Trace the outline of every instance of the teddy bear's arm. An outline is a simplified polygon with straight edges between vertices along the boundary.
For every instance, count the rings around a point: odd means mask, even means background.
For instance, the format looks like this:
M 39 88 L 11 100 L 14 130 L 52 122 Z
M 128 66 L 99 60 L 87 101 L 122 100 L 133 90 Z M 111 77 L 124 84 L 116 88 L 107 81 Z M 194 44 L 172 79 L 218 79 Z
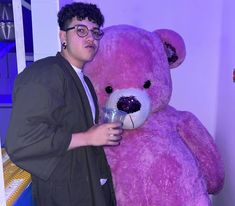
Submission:
M 192 113 L 188 112 L 180 112 L 180 120 L 177 126 L 178 131 L 181 137 L 185 143 L 190 149 L 197 159 L 202 172 L 206 180 L 208 193 L 215 193 L 222 189 L 223 184 L 224 180 L 224 170 L 222 161 L 214 141 L 212 137 L 207 130 L 202 124 Z

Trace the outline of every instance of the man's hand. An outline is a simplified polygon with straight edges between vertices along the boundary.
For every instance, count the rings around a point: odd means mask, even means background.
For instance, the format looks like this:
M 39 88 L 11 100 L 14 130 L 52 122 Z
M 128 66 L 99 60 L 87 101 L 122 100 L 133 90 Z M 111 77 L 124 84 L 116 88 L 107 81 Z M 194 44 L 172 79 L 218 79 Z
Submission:
M 116 122 L 118 123 L 107 123 L 99 125 L 95 125 L 85 132 L 72 134 L 72 138 L 68 149 L 70 150 L 71 149 L 82 146 L 89 146 L 87 145 L 96 146 L 108 145 L 112 146 L 119 145 L 122 138 L 121 136 L 122 132 L 123 134 L 122 123 Z

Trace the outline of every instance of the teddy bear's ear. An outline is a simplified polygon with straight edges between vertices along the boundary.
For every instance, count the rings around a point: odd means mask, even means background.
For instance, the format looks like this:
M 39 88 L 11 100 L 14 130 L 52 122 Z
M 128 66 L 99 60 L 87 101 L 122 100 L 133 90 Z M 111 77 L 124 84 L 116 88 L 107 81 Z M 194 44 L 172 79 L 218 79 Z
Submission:
M 178 66 L 184 61 L 186 53 L 186 50 L 183 38 L 177 33 L 174 31 L 166 29 L 161 29 L 159 30 L 155 30 L 154 33 L 158 34 L 160 38 L 164 45 L 164 46 L 167 56 L 170 68 L 174 68 Z

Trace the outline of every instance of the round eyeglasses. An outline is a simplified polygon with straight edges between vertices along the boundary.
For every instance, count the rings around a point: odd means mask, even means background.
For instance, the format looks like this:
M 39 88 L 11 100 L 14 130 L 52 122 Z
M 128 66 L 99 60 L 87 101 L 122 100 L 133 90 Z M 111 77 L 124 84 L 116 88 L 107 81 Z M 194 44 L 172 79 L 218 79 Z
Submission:
M 87 26 L 85 25 L 80 24 L 76 25 L 72 27 L 65 29 L 66 32 L 73 29 L 76 29 L 76 32 L 79 37 L 86 37 L 88 35 L 89 31 L 90 31 L 91 31 L 92 35 L 95 40 L 99 40 L 103 37 L 104 33 L 101 29 L 97 28 L 92 28 L 94 29 L 89 30 Z

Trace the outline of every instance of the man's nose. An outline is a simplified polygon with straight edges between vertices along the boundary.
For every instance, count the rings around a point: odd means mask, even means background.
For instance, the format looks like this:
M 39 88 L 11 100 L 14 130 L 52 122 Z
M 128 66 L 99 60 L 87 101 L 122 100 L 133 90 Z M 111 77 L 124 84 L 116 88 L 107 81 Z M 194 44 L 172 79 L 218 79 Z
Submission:
M 93 34 L 91 30 L 89 30 L 87 36 L 86 36 L 88 40 L 93 41 L 95 40 L 95 37 L 94 39 Z

